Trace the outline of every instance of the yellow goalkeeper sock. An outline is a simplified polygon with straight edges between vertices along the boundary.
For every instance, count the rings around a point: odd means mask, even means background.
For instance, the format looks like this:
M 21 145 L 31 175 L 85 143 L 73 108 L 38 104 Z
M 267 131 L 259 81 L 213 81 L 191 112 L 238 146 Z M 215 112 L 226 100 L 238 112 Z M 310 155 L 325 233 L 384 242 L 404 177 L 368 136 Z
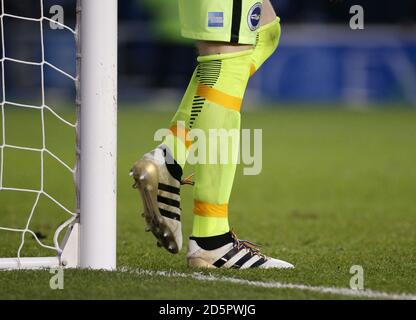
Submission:
M 189 154 L 192 150 L 192 142 L 187 136 L 190 129 L 199 129 L 205 132 L 208 147 L 210 143 L 209 129 L 240 130 L 240 108 L 249 77 L 270 57 L 277 48 L 280 37 L 280 18 L 259 28 L 255 49 L 234 53 L 198 57 L 199 62 L 177 112 L 171 122 L 171 130 L 172 134 L 166 137 L 163 143 L 170 149 L 176 161 L 183 167 Z M 200 163 L 195 166 L 196 170 L 194 196 L 194 219 L 192 235 L 198 237 L 208 237 L 223 234 L 229 231 L 228 214 L 228 204 L 234 179 L 236 164 L 233 160 L 234 150 L 238 150 L 239 140 L 229 135 L 227 150 L 217 143 L 217 163 Z M 228 154 L 229 162 L 220 164 L 219 159 L 223 153 Z M 205 150 L 208 161 L 210 149 Z
M 194 210 L 193 237 L 208 237 L 223 234 L 229 231 L 228 214 L 228 204 L 233 184 L 236 168 L 239 145 L 240 125 L 240 109 L 250 74 L 251 56 L 253 50 L 247 50 L 241 52 L 198 57 L 199 64 L 198 69 L 199 81 L 196 95 L 203 101 L 191 127 L 200 130 L 205 133 L 206 141 L 206 148 L 205 152 L 208 163 L 197 163 L 195 167 Z M 224 130 L 228 133 L 236 132 L 236 135 L 231 134 L 226 137 L 227 142 L 225 146 L 221 144 L 219 138 L 209 134 L 213 129 Z M 211 142 L 215 142 L 216 148 L 210 148 Z M 227 161 L 221 161 L 221 157 L 226 156 Z M 214 159 L 214 163 L 209 162 Z

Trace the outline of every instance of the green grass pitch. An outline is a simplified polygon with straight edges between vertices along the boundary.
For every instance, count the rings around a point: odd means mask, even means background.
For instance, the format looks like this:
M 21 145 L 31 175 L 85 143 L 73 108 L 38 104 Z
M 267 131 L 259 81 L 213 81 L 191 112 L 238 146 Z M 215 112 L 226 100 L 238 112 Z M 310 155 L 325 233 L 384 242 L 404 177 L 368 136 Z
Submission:
M 358 112 L 342 108 L 323 109 L 287 107 L 278 109 L 243 113 L 242 122 L 243 128 L 263 128 L 263 172 L 257 176 L 244 176 L 239 167 L 230 204 L 230 223 L 240 237 L 261 244 L 264 253 L 295 263 L 297 269 L 288 271 L 266 270 L 216 270 L 202 273 L 266 282 L 271 281 L 329 287 L 349 288 L 351 265 L 361 265 L 364 269 L 365 288 L 384 292 L 416 294 L 416 111 L 396 107 Z M 65 270 L 65 290 L 51 290 L 49 286 L 50 272 L 45 271 L 0 271 L 0 299 L 36 298 L 57 299 L 183 299 L 340 299 L 346 296 L 317 293 L 294 289 L 263 288 L 215 281 L 200 281 L 185 277 L 166 277 L 130 272 L 109 272 L 78 270 Z M 128 172 L 135 159 L 154 146 L 153 134 L 156 129 L 166 127 L 173 112 L 153 112 L 127 106 L 119 111 L 118 169 L 118 266 L 134 270 L 174 271 L 191 274 L 185 263 L 186 244 L 182 253 L 172 255 L 157 247 L 155 239 L 145 232 L 137 190 L 131 188 L 132 182 Z M 5 149 L 3 185 L 33 188 L 39 188 L 40 174 L 40 159 L 37 153 Z M 42 144 L 40 112 L 6 107 L 6 143 L 40 148 Z M 34 195 L 0 191 L 0 226 L 25 227 Z M 46 155 L 44 189 L 70 208 L 74 205 L 71 175 Z M 45 112 L 46 146 L 70 164 L 74 162 L 72 130 L 61 124 Z M 46 243 L 50 244 L 55 226 L 69 216 L 43 197 L 29 225 Z M 15 256 L 20 243 L 20 234 L 0 231 L 0 256 Z M 183 219 L 185 239 L 190 235 L 192 220 L 192 187 L 184 186 L 183 191 Z M 49 254 L 37 246 L 31 236 L 27 236 L 21 255 Z

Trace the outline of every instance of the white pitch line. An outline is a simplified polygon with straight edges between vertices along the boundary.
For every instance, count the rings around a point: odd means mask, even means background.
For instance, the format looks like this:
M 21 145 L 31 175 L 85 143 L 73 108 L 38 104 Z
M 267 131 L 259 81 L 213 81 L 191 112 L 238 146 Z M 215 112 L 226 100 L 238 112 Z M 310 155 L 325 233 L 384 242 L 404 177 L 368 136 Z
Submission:
M 395 300 L 416 300 L 416 295 L 412 294 L 396 293 L 391 293 L 376 291 L 370 289 L 360 290 L 355 290 L 347 288 L 331 287 L 317 286 L 313 286 L 302 284 L 285 283 L 272 281 L 268 282 L 256 281 L 224 276 L 218 276 L 211 274 L 206 275 L 206 274 L 196 272 L 190 273 L 183 273 L 172 271 L 162 271 L 138 269 L 131 269 L 124 267 L 117 271 L 139 275 L 175 278 L 187 278 L 201 281 L 224 282 L 263 288 L 282 289 L 289 289 L 313 292 L 323 294 L 331 294 L 338 295 L 361 298 Z

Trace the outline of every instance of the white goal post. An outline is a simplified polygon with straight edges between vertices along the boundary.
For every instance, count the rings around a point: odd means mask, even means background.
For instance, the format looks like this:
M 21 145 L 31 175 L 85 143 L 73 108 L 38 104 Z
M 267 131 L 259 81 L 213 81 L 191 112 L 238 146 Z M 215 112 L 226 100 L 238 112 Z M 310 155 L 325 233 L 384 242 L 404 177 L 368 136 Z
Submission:
M 4 66 L 5 61 L 41 66 L 43 73 L 43 66 L 48 65 L 74 81 L 76 88 L 77 122 L 71 126 L 76 130 L 77 140 L 76 152 L 77 156 L 75 168 L 68 168 L 74 176 L 77 193 L 77 208 L 74 208 L 71 218 L 58 227 L 54 235 L 54 247 L 47 247 L 55 250 L 55 254 L 49 257 L 23 257 L 19 255 L 24 239 L 16 257 L 0 257 L 0 269 L 33 269 L 57 267 L 84 268 L 112 270 L 116 268 L 116 205 L 117 109 L 117 0 L 74 0 L 77 4 L 77 25 L 73 31 L 77 48 L 77 76 L 72 77 L 45 60 L 43 39 L 42 22 L 49 19 L 44 16 L 43 0 L 39 0 L 41 8 L 41 19 L 13 16 L 5 12 L 4 1 L 1 0 L 2 9 L 1 14 L 2 34 L 4 32 L 3 21 L 6 17 L 40 22 L 42 45 L 42 63 L 21 61 L 8 57 L 5 52 L 4 35 L 2 35 L 2 83 L 4 88 L 5 75 Z M 38 199 L 42 194 L 48 197 L 63 209 L 71 213 L 44 191 L 41 183 L 41 190 L 28 190 L 8 188 L 3 185 L 3 149 L 10 148 L 38 151 L 42 157 L 43 167 L 43 153 L 48 153 L 56 158 L 62 165 L 67 167 L 65 163 L 51 153 L 45 146 L 38 150 L 8 145 L 4 133 L 1 148 L 1 160 L 0 191 L 9 190 L 33 193 L 38 196 L 29 218 L 33 215 Z M 42 245 L 34 232 L 30 230 L 28 221 L 26 228 L 18 229 L 0 227 L 0 234 L 7 231 L 21 233 L 23 240 L 25 233 L 30 233 L 38 243 Z M 21 107 L 53 111 L 45 102 L 43 97 L 41 106 L 14 104 Z M 4 131 L 4 110 L 6 104 L 13 104 L 5 96 L 3 87 L 3 100 L 1 104 L 3 127 Z M 42 75 L 42 94 L 44 98 L 44 80 Z M 61 233 L 65 235 L 59 244 L 58 239 Z M 70 27 L 62 26 L 71 31 Z
M 82 60 L 81 77 L 81 124 L 80 128 L 81 146 L 80 177 L 80 266 L 86 268 L 113 269 L 116 265 L 116 189 L 117 127 L 117 0 L 83 0 L 81 8 L 82 13 L 81 24 L 81 56 Z

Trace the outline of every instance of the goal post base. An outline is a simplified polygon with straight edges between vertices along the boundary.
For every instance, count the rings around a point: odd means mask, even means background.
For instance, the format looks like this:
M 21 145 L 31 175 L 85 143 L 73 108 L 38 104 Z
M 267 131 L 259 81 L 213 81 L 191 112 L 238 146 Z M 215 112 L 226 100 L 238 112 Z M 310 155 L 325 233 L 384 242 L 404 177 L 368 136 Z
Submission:
M 80 225 L 79 219 L 69 226 L 67 230 L 61 245 L 62 251 L 60 258 L 60 263 L 62 267 L 69 268 L 77 268 L 81 265 L 79 263 L 80 249 Z
M 60 261 L 58 257 L 27 257 L 23 258 L 0 258 L 0 270 L 12 270 L 33 269 L 31 270 L 41 269 L 56 268 L 60 266 Z

